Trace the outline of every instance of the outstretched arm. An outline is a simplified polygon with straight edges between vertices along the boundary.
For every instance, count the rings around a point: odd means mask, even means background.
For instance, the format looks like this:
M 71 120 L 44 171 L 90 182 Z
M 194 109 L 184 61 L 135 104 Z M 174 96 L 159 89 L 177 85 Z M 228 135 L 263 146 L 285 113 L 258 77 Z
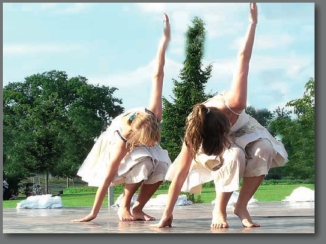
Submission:
M 189 172 L 190 167 L 191 165 L 192 159 L 190 151 L 187 146 L 183 143 L 182 149 L 179 155 L 177 160 L 181 161 L 176 163 L 178 163 L 178 168 L 177 168 L 168 192 L 168 197 L 166 206 L 160 221 L 158 225 L 159 228 L 166 227 L 172 227 L 173 215 L 173 210 L 177 200 L 180 193 L 185 180 Z
M 254 41 L 255 35 L 256 27 L 258 20 L 257 6 L 256 3 L 250 3 L 250 7 L 249 24 L 247 32 L 244 41 L 243 46 L 242 46 L 238 55 L 238 62 L 236 71 L 234 75 L 232 86 L 230 91 L 228 91 L 225 95 L 231 109 L 236 112 L 240 113 L 246 108 L 247 96 L 247 83 L 249 68 L 249 63 L 251 58 Z
M 78 219 L 73 220 L 73 222 L 87 222 L 92 220 L 96 218 L 101 208 L 104 198 L 106 195 L 109 187 L 117 171 L 120 164 L 120 163 L 127 153 L 127 149 L 124 141 L 120 140 L 117 144 L 117 148 L 113 151 L 117 152 L 113 155 L 112 154 L 112 159 L 110 160 L 108 170 L 106 176 L 102 185 L 97 190 L 94 202 L 93 207 L 89 215 L 85 216 L 84 218 Z
M 162 118 L 162 95 L 163 83 L 164 73 L 165 57 L 165 53 L 168 46 L 168 44 L 170 40 L 170 26 L 169 19 L 167 15 L 168 14 L 164 14 L 164 18 L 165 25 L 162 38 L 160 39 L 157 55 L 156 65 L 153 77 L 152 92 L 151 92 L 149 104 L 148 109 L 152 111 L 157 117 L 160 122 Z

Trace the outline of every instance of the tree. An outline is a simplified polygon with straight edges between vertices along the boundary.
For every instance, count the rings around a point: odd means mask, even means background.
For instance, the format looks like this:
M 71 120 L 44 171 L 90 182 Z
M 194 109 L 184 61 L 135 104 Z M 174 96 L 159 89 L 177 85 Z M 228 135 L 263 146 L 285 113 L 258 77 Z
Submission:
M 14 175 L 21 177 L 27 177 L 31 173 L 44 173 L 47 178 L 49 174 L 54 176 L 69 177 L 75 176 L 78 168 L 94 143 L 94 139 L 100 134 L 101 130 L 109 124 L 112 118 L 121 113 L 123 109 L 120 105 L 122 101 L 112 96 L 116 88 L 102 87 L 87 84 L 87 79 L 80 76 L 68 79 L 66 72 L 56 71 L 41 73 L 27 77 L 24 82 L 18 82 L 10 83 L 3 88 L 4 140 L 4 172 L 7 176 Z
M 310 179 L 314 180 L 315 176 L 315 111 L 315 97 L 314 79 L 311 77 L 305 86 L 305 91 L 302 98 L 296 99 L 291 101 L 286 104 L 287 107 L 293 107 L 296 117 L 292 119 L 289 117 L 289 113 L 283 113 L 280 109 L 275 113 L 279 116 L 270 124 L 272 129 L 282 136 L 282 140 L 289 155 L 289 163 L 282 170 L 285 174 L 297 179 Z
M 274 136 L 275 136 L 275 133 L 270 130 L 268 126 L 270 121 L 273 119 L 273 113 L 271 112 L 267 109 L 266 108 L 262 109 L 256 109 L 252 106 L 248 106 L 245 110 L 247 111 L 245 112 L 254 118 L 264 127 L 269 130 L 270 133 Z
M 197 103 L 202 102 L 212 95 L 206 95 L 204 91 L 206 83 L 211 76 L 212 66 L 211 64 L 204 68 L 202 66 L 202 60 L 204 53 L 204 48 L 205 36 L 206 34 L 203 21 L 196 16 L 192 22 L 193 26 L 188 28 L 186 35 L 187 39 L 186 46 L 186 57 L 183 68 L 181 69 L 179 77 L 181 81 L 173 80 L 174 85 L 173 92 L 174 96 L 171 103 L 167 98 L 163 97 L 163 106 L 162 141 L 163 147 L 167 149 L 172 160 L 174 160 L 178 154 L 181 148 L 183 135 L 184 133 L 185 119 L 191 111 L 193 106 Z

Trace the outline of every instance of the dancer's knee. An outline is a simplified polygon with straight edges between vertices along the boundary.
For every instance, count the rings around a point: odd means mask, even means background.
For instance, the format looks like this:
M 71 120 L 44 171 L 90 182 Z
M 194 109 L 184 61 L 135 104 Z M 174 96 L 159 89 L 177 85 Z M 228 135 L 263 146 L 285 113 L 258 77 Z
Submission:
M 159 182 L 163 183 L 167 172 L 169 165 L 163 162 L 159 162 L 156 166 L 154 170 L 147 180 L 143 183 L 146 184 L 154 184 L 158 182 Z
M 253 148 L 255 152 L 255 156 L 259 158 L 264 158 L 262 159 L 268 160 L 269 158 L 273 158 L 274 153 L 275 155 L 275 150 L 274 150 L 272 145 L 270 141 L 266 139 L 261 139 L 255 143 Z
M 139 182 L 148 180 L 149 177 L 152 172 L 153 172 L 154 166 L 152 161 L 151 158 L 144 158 L 142 161 L 137 164 L 130 170 L 126 176 L 126 183 L 130 184 L 135 183 L 139 183 Z
M 247 153 L 249 157 L 248 161 L 247 159 L 247 164 L 244 176 L 249 177 L 265 175 L 267 175 L 272 163 L 275 153 L 275 151 L 272 145 L 269 140 L 265 139 L 261 139 L 248 146 L 247 149 Z

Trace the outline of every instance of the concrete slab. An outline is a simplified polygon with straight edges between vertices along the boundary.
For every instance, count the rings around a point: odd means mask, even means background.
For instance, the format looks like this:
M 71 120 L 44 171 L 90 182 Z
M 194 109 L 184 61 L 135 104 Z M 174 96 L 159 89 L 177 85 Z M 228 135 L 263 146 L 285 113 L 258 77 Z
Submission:
M 230 228 L 224 229 L 210 229 L 212 204 L 195 204 L 187 206 L 176 206 L 174 212 L 174 218 L 173 227 L 160 229 L 152 226 L 158 223 L 164 208 L 163 206 L 153 207 L 148 207 L 144 210 L 158 220 L 148 222 L 144 221 L 128 222 L 119 221 L 116 208 L 108 207 L 103 207 L 95 220 L 85 223 L 75 223 L 70 221 L 73 219 L 83 217 L 88 214 L 91 209 L 90 207 L 84 208 L 41 209 L 3 209 L 3 233 L 24 233 L 32 234 L 39 233 L 102 233 L 163 233 L 167 234 L 178 233 L 215 234 L 213 233 L 234 234 L 248 233 L 252 234 L 273 233 L 286 233 L 315 234 L 315 209 L 314 202 L 298 202 L 294 203 L 268 202 L 249 205 L 248 209 L 252 216 L 253 220 L 261 225 L 261 227 L 255 228 L 244 228 L 237 216 L 233 215 L 231 207 L 227 208 Z

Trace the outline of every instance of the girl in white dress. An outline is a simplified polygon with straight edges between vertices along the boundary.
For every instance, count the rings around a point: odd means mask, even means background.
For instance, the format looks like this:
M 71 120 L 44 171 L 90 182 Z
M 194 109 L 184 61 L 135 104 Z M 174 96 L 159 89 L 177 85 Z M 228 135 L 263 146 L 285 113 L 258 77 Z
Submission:
M 123 221 L 146 220 L 144 221 L 155 220 L 155 218 L 143 212 L 143 208 L 164 180 L 166 173 L 171 162 L 166 150 L 162 149 L 160 145 L 160 122 L 162 118 L 162 95 L 164 72 L 165 54 L 170 38 L 170 25 L 168 16 L 164 14 L 165 27 L 158 48 L 156 69 L 154 73 L 149 104 L 147 108 L 136 108 L 126 112 L 118 116 L 114 119 L 109 127 L 98 139 L 79 170 L 77 174 L 91 186 L 95 186 L 99 187 L 96 194 L 94 204 L 90 213 L 84 218 L 73 220 L 75 222 L 83 222 L 90 221 L 96 218 L 98 214 L 109 187 L 119 184 L 125 184 L 123 198 L 120 204 L 118 212 L 119 219 Z M 136 201 L 131 208 L 131 201 L 132 197 L 139 187 L 140 191 Z
M 216 196 L 211 226 L 213 228 L 228 228 L 226 209 L 229 200 L 233 192 L 239 189 L 239 181 L 243 177 L 243 184 L 237 202 L 234 206 L 234 212 L 240 219 L 244 227 L 259 227 L 260 225 L 253 222 L 247 208 L 248 203 L 267 174 L 270 168 L 284 165 L 288 161 L 287 154 L 282 143 L 278 141 L 262 126 L 256 120 L 245 113 L 247 97 L 247 80 L 256 27 L 258 20 L 256 3 L 250 3 L 249 27 L 244 40 L 244 44 L 238 56 L 238 67 L 236 71 L 231 89 L 223 94 L 219 94 L 203 103 L 195 105 L 192 112 L 188 117 L 186 123 L 186 130 L 182 150 L 168 171 L 166 179 L 171 181 L 166 208 L 160 221 L 158 227 L 172 226 L 174 204 L 181 190 L 196 193 L 201 193 L 201 184 L 211 181 L 215 182 Z

